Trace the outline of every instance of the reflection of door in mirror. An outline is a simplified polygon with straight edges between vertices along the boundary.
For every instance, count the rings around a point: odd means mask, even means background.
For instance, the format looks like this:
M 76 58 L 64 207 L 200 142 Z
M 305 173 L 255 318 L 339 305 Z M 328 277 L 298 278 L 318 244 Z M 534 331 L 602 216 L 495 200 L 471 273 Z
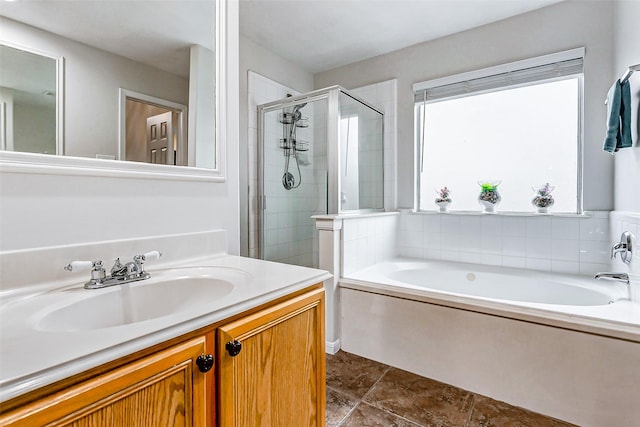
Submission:
M 2 150 L 48 154 L 57 154 L 56 143 L 57 130 L 56 121 L 57 69 L 56 59 L 4 45 L 0 45 L 0 142 Z
M 146 126 L 147 132 L 147 162 L 155 164 L 175 164 L 175 153 L 173 145 L 172 118 L 171 112 L 167 112 L 150 117 L 148 117 Z
M 125 98 L 124 107 L 124 143 L 121 149 L 121 158 L 128 161 L 143 162 L 156 164 L 179 165 L 186 166 L 187 154 L 187 144 L 185 135 L 186 107 L 172 102 L 139 94 L 134 94 L 129 91 L 120 95 Z

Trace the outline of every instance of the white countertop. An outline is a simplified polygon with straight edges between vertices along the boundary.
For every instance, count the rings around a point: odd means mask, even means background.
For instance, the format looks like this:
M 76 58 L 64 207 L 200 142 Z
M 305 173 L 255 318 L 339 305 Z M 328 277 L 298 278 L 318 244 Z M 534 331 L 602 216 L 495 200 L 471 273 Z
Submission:
M 43 313 L 53 306 L 58 307 L 70 304 L 104 290 L 85 290 L 82 283 L 55 283 L 47 288 L 38 287 L 36 293 L 22 292 L 18 295 L 1 292 L 2 305 L 0 311 L 0 401 L 5 401 L 51 383 L 214 323 L 262 304 L 323 281 L 331 277 L 326 271 L 228 255 L 213 257 L 193 260 L 162 268 L 207 267 L 213 266 L 239 270 L 246 276 L 244 283 L 234 287 L 232 291 L 202 306 L 175 314 L 131 324 L 90 330 L 60 331 L 48 331 L 38 326 Z M 162 277 L 162 270 L 150 267 L 151 278 L 144 282 L 159 281 Z

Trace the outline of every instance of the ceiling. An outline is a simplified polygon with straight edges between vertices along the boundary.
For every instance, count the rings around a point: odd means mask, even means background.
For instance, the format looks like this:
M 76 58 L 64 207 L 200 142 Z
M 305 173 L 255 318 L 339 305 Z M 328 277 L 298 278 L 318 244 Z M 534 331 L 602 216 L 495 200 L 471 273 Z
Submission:
M 561 0 L 240 0 L 240 32 L 256 43 L 299 65 L 308 72 L 316 73 L 380 55 L 409 46 L 493 22 L 559 2 Z
M 214 51 L 214 27 L 215 5 L 214 0 L 85 0 L 81 1 L 59 0 L 27 0 L 9 2 L 0 0 L 0 15 L 4 16 L 91 46 L 135 60 L 172 73 L 188 77 L 189 69 L 189 47 L 195 43 Z
M 299 65 L 308 72 L 316 73 L 383 54 L 412 45 L 482 25 L 552 4 L 561 0 L 239 0 L 241 33 L 258 44 Z M 188 47 L 196 43 L 214 50 L 214 0 L 24 0 L 9 2 L 0 0 L 0 15 L 4 16 L 89 45 L 183 76 L 188 75 Z

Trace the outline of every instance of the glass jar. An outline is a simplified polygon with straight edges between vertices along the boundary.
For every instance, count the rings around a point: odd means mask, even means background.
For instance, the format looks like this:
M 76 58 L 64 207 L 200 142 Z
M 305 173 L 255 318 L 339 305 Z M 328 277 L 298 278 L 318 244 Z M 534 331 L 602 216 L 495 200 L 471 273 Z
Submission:
M 553 206 L 555 202 L 553 197 L 551 193 L 555 187 L 549 185 L 547 182 L 544 186 L 536 187 L 531 187 L 534 192 L 534 196 L 531 201 L 532 205 L 536 208 L 537 213 L 547 213 L 549 209 Z
M 478 183 L 481 187 L 481 191 L 478 197 L 479 204 L 483 207 L 484 212 L 490 213 L 494 213 L 497 205 L 501 200 L 501 196 L 498 190 L 498 186 L 500 185 L 501 181 L 497 181 L 479 181 Z

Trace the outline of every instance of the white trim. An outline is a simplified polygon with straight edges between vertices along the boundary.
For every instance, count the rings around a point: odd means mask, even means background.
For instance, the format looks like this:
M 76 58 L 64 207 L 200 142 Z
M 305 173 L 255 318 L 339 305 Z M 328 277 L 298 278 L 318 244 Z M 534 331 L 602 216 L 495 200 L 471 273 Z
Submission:
M 64 156 L 60 156 L 2 151 L 0 155 L 0 172 L 5 173 L 17 173 L 51 175 L 82 176 L 165 180 L 223 182 L 225 177 L 215 176 L 210 169 L 141 163 L 115 160 L 111 160 Z
M 334 355 L 341 349 L 341 345 L 340 338 L 332 342 L 328 341 L 325 342 L 325 352 L 329 354 Z
M 469 80 L 477 79 L 507 72 L 539 66 L 562 61 L 583 58 L 585 54 L 585 48 L 583 47 L 569 50 L 517 61 L 462 73 L 429 80 L 421 82 L 414 83 L 412 87 L 414 92 Z
M 49 174 L 58 175 L 148 179 L 179 180 L 214 182 L 225 182 L 226 163 L 227 115 L 228 92 L 226 86 L 228 78 L 227 67 L 228 17 L 227 6 L 228 0 L 217 0 L 216 5 L 215 27 L 216 33 L 216 96 L 215 100 L 216 110 L 215 114 L 216 138 L 216 169 L 210 169 L 164 165 L 157 165 L 134 162 L 98 159 L 11 152 L 0 152 L 0 169 L 1 173 Z M 20 46 L 0 40 L 3 44 L 54 58 L 64 58 L 43 53 L 33 49 L 25 49 Z M 59 103 L 59 112 L 58 119 L 64 124 L 64 99 L 61 95 Z M 64 64 L 58 66 L 58 77 L 64 85 Z M 64 127 L 60 124 L 57 137 L 63 142 Z M 58 90 L 62 94 L 64 90 Z
M 64 83 L 65 79 L 64 68 L 64 57 L 62 56 L 50 53 L 4 40 L 0 39 L 0 44 L 16 49 L 49 58 L 55 60 L 56 78 L 56 155 L 64 155 L 64 97 L 65 87 Z M 2 150 L 6 149 L 3 145 Z
M 234 38 L 228 36 L 228 0 L 217 0 L 215 14 L 215 29 L 216 33 L 215 46 L 215 55 L 216 59 L 215 72 L 215 163 L 213 171 L 213 175 L 223 181 L 225 181 L 225 177 L 227 165 L 226 150 L 226 144 L 228 137 L 227 120 L 229 96 L 227 90 L 228 77 L 227 73 L 228 57 L 227 43 Z
M 7 109 L 6 102 L 0 101 L 0 151 L 6 150 L 7 131 L 6 126 L 7 128 L 6 109 Z
M 64 133 L 65 123 L 64 117 L 65 107 L 65 69 L 64 65 L 65 61 L 64 57 L 61 56 L 56 58 L 56 154 L 64 155 L 65 147 Z

